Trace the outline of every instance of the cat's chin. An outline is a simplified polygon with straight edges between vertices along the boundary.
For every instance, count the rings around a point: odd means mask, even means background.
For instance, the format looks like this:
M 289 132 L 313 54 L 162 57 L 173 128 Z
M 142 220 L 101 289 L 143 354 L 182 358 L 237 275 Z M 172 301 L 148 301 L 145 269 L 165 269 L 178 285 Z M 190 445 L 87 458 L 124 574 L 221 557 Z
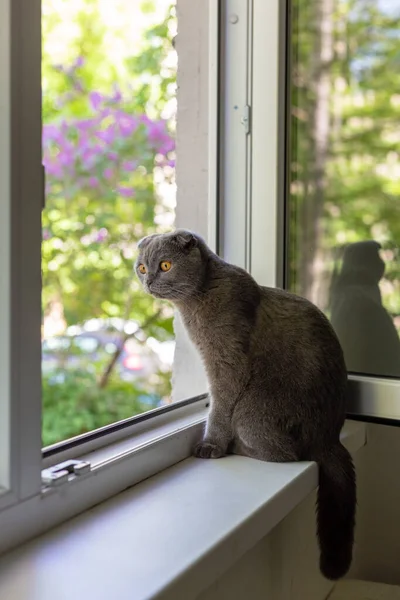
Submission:
M 156 292 L 151 292 L 151 294 L 155 299 L 159 299 L 167 301 L 172 303 L 175 304 L 179 301 L 179 298 L 174 298 L 174 296 L 172 295 L 168 295 L 160 294 Z
M 160 294 L 154 291 L 151 291 L 150 293 L 154 298 L 158 299 L 162 299 L 167 300 L 168 298 L 167 296 Z
M 157 299 L 169 300 L 170 301 L 175 301 L 173 290 L 168 291 L 163 293 L 155 289 L 152 289 L 146 286 L 145 289 L 150 295 Z

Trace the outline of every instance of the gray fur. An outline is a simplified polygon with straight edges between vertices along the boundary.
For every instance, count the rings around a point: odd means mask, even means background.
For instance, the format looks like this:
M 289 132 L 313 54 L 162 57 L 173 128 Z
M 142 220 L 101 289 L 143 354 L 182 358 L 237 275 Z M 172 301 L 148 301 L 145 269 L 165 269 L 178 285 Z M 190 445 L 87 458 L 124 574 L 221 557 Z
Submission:
M 260 287 L 246 271 L 225 262 L 212 252 L 199 236 L 183 229 L 173 233 L 145 238 L 139 245 L 140 253 L 137 264 L 143 263 L 149 272 L 145 275 L 137 273 L 146 290 L 156 297 L 171 300 L 179 311 L 189 335 L 201 354 L 209 380 L 211 408 L 203 440 L 195 447 L 194 454 L 201 458 L 218 458 L 232 452 L 263 460 L 276 462 L 314 460 L 320 466 L 320 488 L 318 502 L 318 532 L 321 550 L 321 569 L 328 578 L 336 579 L 345 574 L 351 564 L 355 508 L 355 477 L 351 457 L 340 443 L 339 436 L 344 422 L 347 375 L 341 347 L 329 322 L 323 314 L 307 300 L 279 289 Z M 166 274 L 158 266 L 162 260 L 171 260 L 172 268 Z

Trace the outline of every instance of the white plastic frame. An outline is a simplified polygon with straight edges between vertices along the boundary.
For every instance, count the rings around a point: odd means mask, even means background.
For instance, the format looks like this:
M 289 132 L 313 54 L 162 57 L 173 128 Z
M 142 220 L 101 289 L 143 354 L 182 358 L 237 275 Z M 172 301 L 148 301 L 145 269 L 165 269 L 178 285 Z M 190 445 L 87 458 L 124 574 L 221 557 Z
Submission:
M 215 1 L 209 0 L 208 6 L 209 14 L 209 55 L 208 59 L 209 71 L 208 83 L 209 87 L 208 100 L 208 212 L 208 243 L 210 247 L 214 252 L 218 252 L 219 248 L 219 234 L 218 230 L 219 214 L 219 185 L 219 119 L 220 85 L 219 79 L 220 67 L 219 61 L 220 49 L 220 0 Z
M 41 352 L 40 337 L 41 315 L 41 273 L 40 252 L 41 230 L 41 210 L 43 195 L 41 156 L 41 100 L 40 55 L 41 34 L 40 25 L 41 8 L 39 0 L 1 0 L 2 54 L 2 75 L 5 79 L 2 90 L 5 114 L 10 126 L 2 141 L 5 159 L 2 164 L 5 180 L 10 182 L 9 188 L 2 191 L 10 196 L 10 211 L 2 214 L 3 221 L 8 231 L 2 243 L 7 245 L 1 258 L 8 262 L 3 275 L 7 279 L 8 273 L 10 286 L 2 285 L 2 293 L 10 291 L 8 316 L 9 338 L 9 363 L 5 362 L 9 375 L 9 405 L 8 419 L 2 423 L 8 427 L 8 450 L 9 480 L 8 493 L 0 497 L 0 507 L 14 504 L 40 491 L 41 451 L 41 387 L 40 376 Z M 8 378 L 3 366 L 4 382 Z
M 220 183 L 221 253 L 226 260 L 249 270 L 260 284 L 272 286 L 281 285 L 282 258 L 283 188 L 285 98 L 284 93 L 286 61 L 286 0 L 224 0 L 222 4 L 221 25 L 221 35 L 223 44 L 221 78 L 223 85 L 220 132 L 224 143 L 220 155 L 221 172 Z M 242 121 L 246 106 L 249 107 L 249 125 L 247 131 Z
M 188 456 L 196 438 L 200 435 L 205 416 L 206 404 L 203 399 L 193 406 L 171 412 L 165 419 L 149 421 L 143 431 L 133 427 L 123 439 L 109 439 L 102 451 L 103 458 L 90 475 L 51 493 L 41 490 L 40 472 L 43 465 L 41 457 L 40 313 L 40 216 L 42 200 L 40 97 L 40 0 L 12 0 L 11 31 L 12 97 L 12 302 L 12 439 L 13 504 L 0 512 L 0 552 L 35 535 Z M 209 75 L 209 121 L 210 125 L 209 148 L 209 242 L 228 260 L 251 270 L 260 283 L 275 284 L 278 265 L 277 238 L 279 179 L 277 174 L 279 161 L 279 128 L 277 124 L 279 109 L 279 70 L 281 35 L 281 3 L 277 0 L 209 0 L 210 35 Z M 250 107 L 250 126 L 247 131 L 242 121 L 246 106 Z M 80 446 L 76 456 L 86 457 L 93 449 Z M 268 93 L 268 112 L 264 107 L 266 84 Z M 253 59 L 259 72 L 254 79 Z M 221 43 L 213 37 L 220 31 Z M 258 128 L 251 127 L 251 115 Z M 215 218 L 218 210 L 219 227 Z M 269 223 L 267 236 L 265 220 Z
M 223 142 L 220 146 L 220 184 L 219 188 L 220 200 L 220 225 L 219 229 L 220 243 L 219 252 L 225 260 L 239 266 L 248 269 L 250 265 L 251 183 L 250 175 L 251 155 L 251 60 L 252 0 L 222 0 L 221 5 L 221 53 L 220 68 L 221 72 L 220 117 L 219 133 Z M 250 121 L 248 131 L 243 120 L 248 116 Z M 249 114 L 245 114 L 248 106 Z
M 1 0 L 0 5 L 0 209 L 1 213 L 0 224 L 0 493 L 0 502 L 4 500 L 5 494 L 10 488 L 10 375 L 10 333 L 9 322 L 10 300 L 10 171 L 10 119 L 11 115 L 10 100 L 10 14 L 8 2 Z
M 253 104 L 252 109 L 252 152 L 251 183 L 252 195 L 251 200 L 250 271 L 259 284 L 274 287 L 283 285 L 283 229 L 285 138 L 285 128 L 286 32 L 287 8 L 286 0 L 253 0 L 253 35 L 252 44 L 253 66 L 252 93 Z
M 41 212 L 44 194 L 41 161 L 41 35 L 41 0 L 0 0 L 3 17 L 10 11 L 10 20 L 4 19 L 2 27 L 6 26 L 6 34 L 1 40 L 5 50 L 2 60 L 9 60 L 2 74 L 12 74 L 9 102 L 12 117 L 3 123 L 11 122 L 11 155 L 11 274 L 11 396 L 12 400 L 9 431 L 12 442 L 10 453 L 11 486 L 9 492 L 0 496 L 0 553 L 7 550 L 136 483 L 160 471 L 190 455 L 191 449 L 201 433 L 204 424 L 207 401 L 201 398 L 193 404 L 181 405 L 168 413 L 104 438 L 99 442 L 81 445 L 43 461 L 41 443 L 41 269 Z M 90 474 L 50 492 L 41 486 L 41 469 L 69 457 L 90 459 L 93 469 Z M 218 134 L 209 136 L 210 171 L 209 175 L 211 199 L 208 209 L 210 244 L 217 248 L 217 153 Z M 210 46 L 210 95 L 210 122 L 215 124 L 218 99 L 218 59 L 219 43 L 214 39 Z M 209 11 L 211 37 L 218 33 L 219 3 L 210 0 Z

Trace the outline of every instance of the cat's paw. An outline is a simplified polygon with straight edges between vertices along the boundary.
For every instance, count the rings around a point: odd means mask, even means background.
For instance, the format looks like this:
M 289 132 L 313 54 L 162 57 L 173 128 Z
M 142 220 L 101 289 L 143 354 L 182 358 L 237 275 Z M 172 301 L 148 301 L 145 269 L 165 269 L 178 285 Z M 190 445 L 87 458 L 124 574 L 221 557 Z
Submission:
M 194 449 L 194 456 L 198 458 L 208 459 L 213 458 L 220 458 L 226 455 L 225 451 L 218 445 L 206 441 L 202 441 L 196 445 Z

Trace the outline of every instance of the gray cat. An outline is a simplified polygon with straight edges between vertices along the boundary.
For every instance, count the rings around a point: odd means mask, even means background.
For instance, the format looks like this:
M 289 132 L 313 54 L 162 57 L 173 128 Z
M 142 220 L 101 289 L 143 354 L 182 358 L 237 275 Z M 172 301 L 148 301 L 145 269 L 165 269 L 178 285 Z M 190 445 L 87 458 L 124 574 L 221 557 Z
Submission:
M 172 301 L 180 312 L 186 329 L 200 353 L 205 365 L 211 393 L 211 408 L 203 440 L 194 449 L 195 456 L 202 458 L 220 458 L 231 452 L 262 460 L 279 462 L 310 460 L 317 461 L 319 468 L 319 485 L 317 507 L 317 526 L 320 549 L 320 570 L 327 578 L 335 580 L 345 575 L 351 565 L 355 522 L 356 496 L 355 474 L 351 456 L 340 442 L 339 435 L 345 419 L 346 369 L 340 344 L 327 318 L 309 301 L 282 290 L 262 287 L 245 271 L 224 261 L 211 251 L 199 236 L 184 229 L 172 233 L 148 236 L 139 242 L 139 254 L 136 269 L 145 290 L 155 297 Z

